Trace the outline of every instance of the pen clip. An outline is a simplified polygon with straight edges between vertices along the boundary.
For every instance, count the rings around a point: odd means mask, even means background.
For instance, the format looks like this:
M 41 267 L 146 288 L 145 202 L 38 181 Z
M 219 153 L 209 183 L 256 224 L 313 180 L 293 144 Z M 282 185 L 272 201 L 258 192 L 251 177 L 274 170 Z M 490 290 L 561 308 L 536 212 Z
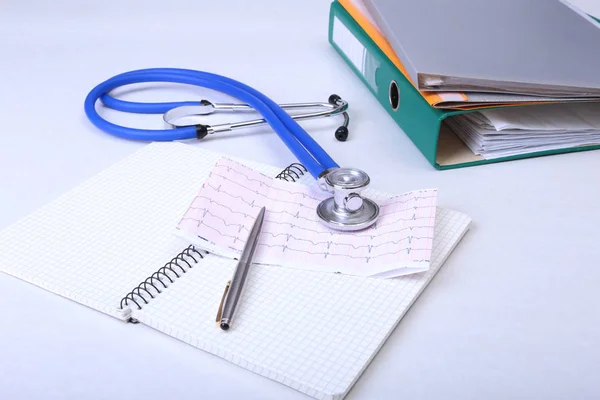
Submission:
M 231 279 L 227 284 L 224 291 L 221 301 L 216 319 L 217 324 L 220 324 L 224 302 L 228 292 L 231 283 Z

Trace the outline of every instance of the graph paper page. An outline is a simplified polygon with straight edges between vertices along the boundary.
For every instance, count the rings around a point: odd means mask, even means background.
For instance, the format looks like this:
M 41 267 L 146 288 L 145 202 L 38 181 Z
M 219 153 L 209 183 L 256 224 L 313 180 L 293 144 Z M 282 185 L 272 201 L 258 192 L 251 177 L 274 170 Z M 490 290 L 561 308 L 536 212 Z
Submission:
M 174 256 L 186 242 L 173 236 L 173 229 L 214 165 L 224 155 L 179 143 L 153 143 L 137 151 L 69 191 L 50 203 L 28 215 L 0 232 L 0 270 L 53 292 L 118 318 L 126 318 L 119 309 L 120 300 L 135 286 Z M 282 168 L 244 161 L 265 173 L 275 176 Z
M 259 263 L 296 268 L 365 276 L 384 274 L 398 275 L 423 271 L 429 267 L 435 221 L 437 189 L 423 190 L 390 197 L 379 195 L 376 199 L 381 209 L 377 223 L 368 229 L 355 232 L 342 232 L 330 229 L 320 222 L 315 211 L 318 204 L 331 195 L 322 191 L 317 185 L 301 185 L 274 179 L 235 161 L 224 158 L 218 161 L 178 225 L 178 229 L 199 245 L 224 255 L 232 253 L 236 256 L 240 254 L 260 208 L 266 206 L 265 221 L 260 235 L 254 261 Z
M 253 265 L 246 284 L 244 294 L 231 329 L 226 332 L 221 331 L 215 321 L 223 290 L 235 267 L 235 261 L 214 255 L 208 256 L 174 284 L 172 290 L 167 290 L 140 310 L 134 310 L 134 317 L 144 323 L 194 346 L 223 358 L 252 371 L 282 383 L 318 399 L 342 399 L 349 390 L 405 313 L 442 265 L 468 228 L 469 218 L 461 213 L 438 208 L 431 268 L 425 272 L 389 279 L 332 274 L 273 266 Z
M 131 314 L 142 323 L 257 373 L 320 399 L 341 399 L 356 381 L 391 331 L 434 275 L 468 228 L 469 218 L 463 214 L 437 208 L 430 270 L 389 280 L 260 265 L 253 267 L 233 328 L 225 335 L 216 327 L 215 317 L 225 284 L 231 277 L 236 261 L 210 254 L 185 267 L 186 272 L 177 277 L 167 272 L 174 281 L 163 288 L 151 298 L 144 291 L 145 301 L 135 297 L 141 308 L 130 302 L 121 310 L 120 303 L 122 298 L 189 245 L 173 234 L 173 229 L 222 154 L 179 143 L 153 143 L 129 156 L 45 206 L 0 232 L 0 270 L 52 292 L 118 318 L 128 318 Z M 277 175 L 281 168 L 243 161 L 249 166 L 271 176 Z M 276 330 L 271 326 L 272 318 L 281 322 Z

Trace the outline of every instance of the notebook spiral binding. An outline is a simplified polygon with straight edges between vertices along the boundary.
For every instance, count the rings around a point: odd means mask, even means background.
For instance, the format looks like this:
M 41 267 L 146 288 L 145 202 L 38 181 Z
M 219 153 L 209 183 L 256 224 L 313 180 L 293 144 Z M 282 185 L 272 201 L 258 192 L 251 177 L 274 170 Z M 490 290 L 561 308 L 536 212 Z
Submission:
M 303 175 L 308 171 L 302 164 L 298 163 L 292 163 L 278 174 L 275 178 L 278 179 L 294 182 L 298 180 Z
M 191 260 L 195 263 L 204 258 L 204 254 L 209 254 L 205 250 L 203 254 L 192 245 L 190 245 L 174 257 L 161 268 L 147 278 L 121 299 L 120 304 L 120 310 L 124 310 L 131 302 L 135 304 L 140 311 L 144 304 L 149 304 L 149 299 L 153 299 L 164 290 L 168 287 L 167 283 L 174 283 L 174 279 L 180 278 L 184 274 L 193 267 Z M 291 182 L 295 182 L 301 178 L 308 170 L 300 163 L 292 163 L 278 174 L 275 178 Z M 137 323 L 137 319 L 129 318 L 129 322 Z M 169 270 L 174 277 L 168 274 Z
M 120 305 L 120 309 L 124 309 L 124 307 L 129 306 L 130 301 L 136 305 L 141 310 L 143 304 L 149 303 L 144 294 L 152 300 L 155 296 L 159 294 L 168 287 L 166 282 L 170 283 L 174 283 L 174 279 L 179 278 L 188 271 L 184 268 L 190 269 L 194 266 L 190 261 L 197 263 L 205 256 L 192 245 L 190 245 L 174 257 L 161 268 L 142 282 L 125 296 L 121 300 Z M 170 272 L 173 277 L 167 273 Z

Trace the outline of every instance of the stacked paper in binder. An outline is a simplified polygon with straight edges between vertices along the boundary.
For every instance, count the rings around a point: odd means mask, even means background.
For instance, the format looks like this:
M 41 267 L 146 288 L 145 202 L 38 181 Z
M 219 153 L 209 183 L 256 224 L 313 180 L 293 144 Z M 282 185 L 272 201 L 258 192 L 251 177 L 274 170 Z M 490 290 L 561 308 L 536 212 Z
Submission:
M 589 116 L 600 112 L 600 58 L 592 51 L 600 42 L 600 22 L 562 0 L 482 2 L 475 0 L 336 0 L 331 7 L 329 40 L 419 149 L 436 168 L 444 169 L 544 155 L 600 148 L 599 126 Z
M 567 148 L 577 146 L 586 146 L 600 143 L 600 103 L 579 103 L 577 104 L 551 104 L 542 106 L 518 107 L 499 109 L 482 110 L 476 113 L 467 113 L 448 118 L 446 122 L 471 150 L 475 154 L 480 155 L 487 159 L 492 159 L 511 155 Z

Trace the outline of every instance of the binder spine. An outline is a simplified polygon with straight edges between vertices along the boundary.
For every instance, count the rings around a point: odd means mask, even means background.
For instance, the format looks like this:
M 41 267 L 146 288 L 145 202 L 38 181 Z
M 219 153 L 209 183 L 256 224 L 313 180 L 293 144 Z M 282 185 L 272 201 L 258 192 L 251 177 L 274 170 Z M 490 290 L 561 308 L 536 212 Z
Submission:
M 158 295 L 177 279 L 183 275 L 205 256 L 191 244 L 178 254 L 157 271 L 147 278 L 120 300 L 120 308 L 122 311 L 125 307 L 129 307 L 131 303 L 135 304 L 139 310 L 152 299 Z
M 442 120 L 447 116 L 458 112 L 438 109 L 431 106 L 399 69 L 356 21 L 339 1 L 333 1 L 330 7 L 329 30 L 328 38 L 329 42 L 359 79 L 368 89 L 379 103 L 431 164 L 438 169 L 442 168 L 436 162 L 439 134 Z
M 278 179 L 285 180 L 289 182 L 295 182 L 301 178 L 307 171 L 307 170 L 302 164 L 298 163 L 292 163 L 278 174 L 275 178 Z

